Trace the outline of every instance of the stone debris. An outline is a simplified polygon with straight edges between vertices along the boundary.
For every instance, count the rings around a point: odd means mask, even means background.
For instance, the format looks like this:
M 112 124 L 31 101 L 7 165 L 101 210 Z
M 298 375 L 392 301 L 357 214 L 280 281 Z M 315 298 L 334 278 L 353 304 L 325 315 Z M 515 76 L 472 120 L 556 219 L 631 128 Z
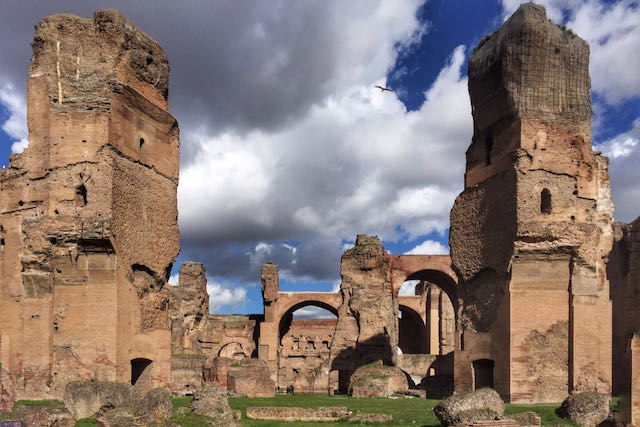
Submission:
M 390 397 L 399 394 L 408 390 L 408 382 L 404 373 L 397 367 L 383 365 L 381 360 L 361 367 L 356 370 L 350 378 L 349 391 L 349 395 L 356 397 Z
M 599 425 L 608 418 L 610 411 L 609 405 L 610 399 L 606 393 L 590 392 L 574 393 L 568 396 L 562 403 L 560 407 L 556 409 L 556 413 L 559 417 L 569 419 L 579 424 L 584 427 L 594 427 Z
M 228 394 L 226 390 L 222 388 L 217 384 L 211 383 L 194 393 L 190 406 L 191 410 L 196 413 L 207 416 L 229 423 L 228 425 L 235 425 L 234 421 L 234 417 L 228 403 Z
M 128 384 L 111 382 L 89 381 L 73 381 L 66 385 L 63 400 L 66 408 L 72 415 L 74 419 L 89 418 L 96 418 L 100 416 L 107 410 L 112 408 L 128 406 L 138 398 L 134 387 Z
M 464 424 L 501 419 L 504 413 L 505 406 L 503 401 L 495 390 L 488 388 L 483 388 L 476 391 L 457 393 L 439 402 L 433 409 L 434 413 L 441 423 L 446 426 L 460 424 Z

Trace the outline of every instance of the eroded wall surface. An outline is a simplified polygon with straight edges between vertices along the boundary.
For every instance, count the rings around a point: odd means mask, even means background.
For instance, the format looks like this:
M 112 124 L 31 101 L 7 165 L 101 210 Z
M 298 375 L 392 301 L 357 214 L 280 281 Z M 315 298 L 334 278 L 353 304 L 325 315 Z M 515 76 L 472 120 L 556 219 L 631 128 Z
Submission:
M 523 4 L 493 35 L 480 43 L 469 59 L 469 84 L 474 124 L 474 136 L 466 155 L 465 189 L 457 198 L 451 213 L 450 244 L 453 264 L 459 279 L 459 296 L 463 302 L 459 323 L 462 334 L 455 360 L 456 390 L 467 390 L 490 382 L 503 397 L 513 402 L 559 402 L 572 390 L 611 391 L 611 307 L 605 262 L 612 245 L 612 206 L 606 158 L 592 151 L 590 125 L 592 115 L 588 69 L 589 51 L 588 44 L 571 32 L 557 26 L 548 20 L 543 6 Z
M 179 267 L 179 285 L 170 287 L 171 351 L 171 390 L 180 393 L 189 393 L 202 386 L 206 378 L 205 371 L 208 365 L 213 366 L 215 358 L 227 358 L 231 360 L 239 360 L 257 356 L 256 351 L 257 332 L 256 325 L 260 316 L 246 315 L 213 315 L 209 313 L 209 296 L 207 292 L 207 279 L 203 264 L 192 262 L 185 262 Z
M 638 308 L 640 304 L 640 217 L 630 224 L 616 223 L 614 228 L 615 232 L 615 240 L 607 268 L 607 273 L 611 283 L 611 292 L 613 307 L 613 394 L 622 397 L 620 407 L 624 421 L 636 425 L 640 424 L 640 312 Z
M 167 278 L 179 249 L 176 194 L 179 169 L 177 122 L 168 111 L 168 61 L 161 47 L 115 10 L 100 10 L 90 20 L 67 14 L 49 16 L 36 25 L 28 85 L 28 109 L 29 145 L 22 154 L 11 156 L 9 167 L 0 171 L 0 273 L 3 281 L 0 291 L 0 358 L 4 388 L 10 388 L 13 399 L 61 398 L 65 385 L 69 380 L 88 379 L 131 382 L 133 366 L 143 387 L 163 386 L 169 383 L 170 343 Z
M 342 281 L 340 290 L 344 301 L 338 311 L 338 318 L 331 348 L 331 370 L 342 371 L 342 382 L 347 381 L 351 374 L 360 366 L 379 360 L 391 366 L 397 353 L 398 339 L 398 304 L 393 291 L 389 264 L 385 256 L 387 252 L 381 245 L 377 237 L 362 235 L 357 235 L 355 246 L 344 253 L 341 262 Z M 344 389 L 344 384 L 339 385 Z

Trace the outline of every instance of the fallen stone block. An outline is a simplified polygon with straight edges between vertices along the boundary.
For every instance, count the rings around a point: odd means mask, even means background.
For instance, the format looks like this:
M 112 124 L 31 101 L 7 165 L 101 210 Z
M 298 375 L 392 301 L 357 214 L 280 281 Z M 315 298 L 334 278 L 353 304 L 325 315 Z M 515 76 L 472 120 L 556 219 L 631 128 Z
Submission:
M 585 427 L 595 427 L 607 419 L 610 411 L 609 404 L 610 400 L 608 394 L 590 391 L 589 392 L 575 393 L 567 397 L 556 411 L 557 415 L 562 418 L 569 419 Z
M 483 388 L 475 391 L 456 394 L 445 399 L 436 405 L 433 410 L 436 416 L 440 421 L 445 426 L 495 420 L 501 418 L 504 413 L 505 404 L 495 390 L 488 388 Z

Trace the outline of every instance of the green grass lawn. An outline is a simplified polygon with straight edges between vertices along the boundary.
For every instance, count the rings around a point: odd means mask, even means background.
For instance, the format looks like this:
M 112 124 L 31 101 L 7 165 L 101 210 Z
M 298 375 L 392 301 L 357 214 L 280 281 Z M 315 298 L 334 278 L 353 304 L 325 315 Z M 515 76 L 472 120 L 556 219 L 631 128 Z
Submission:
M 301 394 L 297 395 L 277 395 L 272 398 L 229 398 L 231 409 L 242 410 L 243 418 L 240 423 L 246 426 L 271 426 L 275 427 L 280 425 L 315 426 L 320 425 L 325 426 L 358 425 L 346 421 L 326 423 L 308 422 L 293 422 L 250 420 L 244 418 L 246 408 L 250 406 L 292 406 L 307 407 L 330 406 L 345 406 L 349 411 L 358 412 L 387 413 L 393 416 L 393 422 L 384 424 L 365 424 L 369 426 L 439 426 L 440 424 L 433 412 L 433 407 L 440 401 L 433 399 L 403 398 L 393 399 L 384 399 L 356 398 L 347 396 L 309 395 Z M 531 411 L 535 412 L 541 417 L 542 425 L 563 424 L 576 425 L 555 415 L 556 405 L 516 405 L 506 404 L 505 415 Z
M 439 422 L 433 412 L 433 407 L 440 401 L 433 399 L 405 398 L 391 399 L 356 398 L 342 395 L 337 396 L 302 394 L 296 395 L 277 395 L 271 398 L 230 398 L 229 403 L 232 409 L 241 411 L 243 416 L 239 423 L 244 426 L 270 426 L 275 427 L 284 425 L 299 426 L 332 426 L 355 425 L 359 424 L 346 421 L 334 422 L 294 422 L 249 420 L 245 418 L 247 407 L 252 406 L 314 407 L 327 406 L 346 407 L 349 411 L 356 412 L 383 413 L 393 415 L 392 423 L 365 424 L 370 426 L 440 426 Z M 196 427 L 208 425 L 209 418 L 179 409 L 189 407 L 190 397 L 172 397 L 174 415 L 167 421 L 186 427 Z M 541 417 L 542 425 L 562 424 L 577 425 L 554 415 L 557 405 L 518 405 L 506 404 L 505 415 L 531 411 L 535 412 Z M 62 406 L 62 402 L 56 401 L 17 401 L 13 409 L 23 406 Z M 76 427 L 87 427 L 96 425 L 96 420 L 90 419 L 84 419 L 76 422 Z M 11 413 L 1 413 L 0 419 L 6 419 Z

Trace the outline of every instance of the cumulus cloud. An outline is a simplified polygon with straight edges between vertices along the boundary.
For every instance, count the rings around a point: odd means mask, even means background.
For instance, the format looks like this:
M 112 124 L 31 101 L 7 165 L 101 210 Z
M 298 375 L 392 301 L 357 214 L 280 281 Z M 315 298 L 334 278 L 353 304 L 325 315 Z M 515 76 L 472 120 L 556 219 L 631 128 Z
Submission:
M 638 184 L 640 180 L 640 170 L 637 165 L 640 157 L 640 117 L 633 122 L 632 128 L 594 147 L 610 157 L 610 173 L 613 197 L 616 208 L 616 219 L 621 221 L 628 222 L 635 220 L 640 214 L 640 188 Z
M 179 286 L 179 274 L 177 273 L 172 275 L 171 275 L 168 281 L 169 285 L 172 286 Z
M 244 304 L 247 298 L 247 292 L 246 288 L 230 283 L 218 282 L 208 277 L 207 280 L 207 292 L 209 295 L 209 307 L 211 313 L 218 313 L 223 306 L 228 310 L 236 308 Z
M 449 254 L 449 248 L 441 243 L 437 241 L 431 240 L 426 240 L 421 243 L 405 253 L 407 255 L 445 255 Z
M 296 310 L 293 314 L 293 318 L 297 319 L 298 318 L 335 318 L 335 315 L 329 311 L 320 307 L 312 306 L 307 306 Z
M 20 153 L 28 146 L 28 132 L 26 118 L 26 104 L 25 97 L 19 93 L 13 85 L 5 81 L 4 84 L 0 79 L 0 105 L 8 112 L 9 116 L 5 122 L 1 126 L 2 130 L 10 137 L 14 139 L 11 148 L 11 153 Z
M 415 295 L 415 289 L 416 285 L 421 281 L 417 280 L 409 280 L 404 282 L 403 283 L 399 290 L 399 295 L 402 296 L 410 296 Z
M 384 82 L 380 79 L 367 84 L 356 84 L 330 94 L 296 122 L 281 130 L 217 135 L 202 133 L 196 138 L 202 146 L 199 157 L 182 168 L 179 198 L 181 235 L 184 241 L 203 248 L 210 242 L 216 242 L 215 257 L 209 258 L 208 271 L 231 268 L 255 275 L 260 264 L 266 261 L 277 262 L 282 273 L 291 277 L 307 277 L 313 280 L 333 280 L 339 271 L 339 257 L 345 246 L 357 233 L 377 234 L 389 241 L 420 236 L 434 231 L 443 232 L 448 226 L 448 212 L 462 185 L 464 151 L 470 141 L 472 125 L 466 83 L 462 68 L 465 57 L 464 46 L 455 49 L 431 88 L 425 94 L 425 101 L 420 110 L 409 112 L 393 93 L 381 93 L 372 86 Z M 231 252 L 226 244 L 233 242 L 241 246 L 243 241 L 247 245 Z M 283 242 L 299 242 L 294 246 Z

